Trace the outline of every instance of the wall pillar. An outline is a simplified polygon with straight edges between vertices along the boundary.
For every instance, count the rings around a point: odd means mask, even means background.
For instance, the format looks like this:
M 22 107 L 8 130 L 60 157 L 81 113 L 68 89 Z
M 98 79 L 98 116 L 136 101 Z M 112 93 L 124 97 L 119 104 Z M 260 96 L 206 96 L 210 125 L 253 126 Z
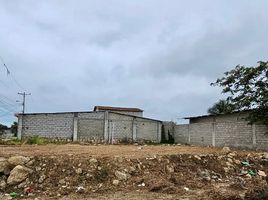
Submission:
M 212 146 L 215 147 L 215 138 L 216 132 L 214 131 L 216 131 L 215 127 L 215 123 L 212 123 Z
M 157 138 L 157 142 L 160 143 L 161 141 L 161 135 L 162 127 L 162 123 L 160 122 L 158 122 L 158 129 Z
M 108 112 L 107 110 L 104 114 L 104 140 L 106 143 L 109 142 L 109 122 L 108 117 L 109 119 Z
M 132 127 L 132 137 L 133 141 L 136 141 L 137 139 L 137 125 L 136 120 L 137 119 L 133 118 Z
M 191 144 L 191 140 L 190 129 L 190 124 L 188 124 L 188 144 Z
M 254 123 L 252 126 L 252 137 L 253 147 L 256 147 L 256 126 Z
M 18 117 L 18 121 L 17 136 L 18 140 L 21 140 L 22 138 L 23 124 L 23 115 L 19 115 Z
M 74 117 L 74 121 L 73 132 L 73 141 L 77 141 L 78 137 L 78 117 L 75 113 Z

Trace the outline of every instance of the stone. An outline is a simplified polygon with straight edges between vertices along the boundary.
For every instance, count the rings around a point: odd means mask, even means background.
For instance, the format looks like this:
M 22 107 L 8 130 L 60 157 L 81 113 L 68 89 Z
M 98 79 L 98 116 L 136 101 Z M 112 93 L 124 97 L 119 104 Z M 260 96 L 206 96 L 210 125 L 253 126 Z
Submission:
M 6 188 L 7 184 L 5 180 L 1 180 L 0 183 L 0 190 L 4 190 Z
M 265 172 L 260 170 L 259 169 L 258 174 L 259 176 L 266 177 L 267 176 Z
M 223 152 L 221 153 L 226 153 L 226 154 L 231 152 L 231 149 L 228 147 L 223 147 L 221 151 Z
M 227 155 L 229 158 L 232 158 L 236 156 L 237 154 L 234 152 L 232 152 Z
M 39 179 L 38 178 L 38 183 L 41 183 L 39 184 L 43 183 L 46 178 L 46 176 L 45 175 L 41 175 Z
M 20 188 L 18 189 L 23 188 L 26 186 L 26 181 L 25 181 L 21 183 L 16 187 Z
M 79 168 L 75 170 L 76 174 L 82 174 L 83 172 L 84 171 L 80 168 Z
M 124 162 L 124 158 L 120 156 L 115 156 L 115 160 L 120 163 L 123 163 Z
M 268 160 L 268 153 L 267 152 L 263 152 L 265 153 L 262 153 L 261 157 Z
M 224 169 L 225 173 L 227 173 L 231 170 L 229 168 L 225 167 L 223 167 L 223 171 Z
M 5 171 L 9 170 L 10 167 L 8 162 L 6 158 L 0 157 L 0 173 L 5 173 L 6 175 Z
M 199 171 L 199 176 L 203 177 L 201 178 L 208 181 L 210 181 L 211 180 L 210 173 L 208 170 L 203 170 L 205 171 Z
M 96 164 L 98 162 L 97 159 L 93 158 L 92 158 L 89 160 L 90 164 Z
M 28 178 L 29 174 L 30 174 L 34 171 L 26 167 L 19 165 L 17 165 L 10 173 L 10 174 L 7 180 L 7 184 L 10 185 L 14 185 L 20 183 Z
M 117 180 L 113 180 L 112 184 L 116 186 L 120 184 L 118 183 L 121 181 Z
M 241 164 L 241 161 L 236 159 L 235 158 L 234 163 L 238 165 Z
M 61 179 L 60 181 L 59 179 L 59 184 L 63 185 L 67 182 L 63 179 Z
M 227 158 L 227 160 L 229 163 L 233 163 L 233 160 L 231 158 Z
M 41 171 L 42 169 L 42 168 L 38 166 L 38 167 L 35 168 L 36 171 Z
M 167 172 L 170 173 L 174 173 L 175 170 L 173 166 L 167 165 L 166 168 Z
M 11 165 L 15 166 L 20 165 L 24 165 L 31 160 L 30 159 L 30 158 L 22 156 L 13 156 L 9 158 L 8 161 Z
M 78 186 L 76 189 L 77 194 L 78 193 L 82 193 L 85 192 L 85 188 L 81 186 Z
M 194 156 L 197 160 L 201 160 L 201 157 L 197 155 Z
M 230 162 L 226 162 L 226 165 L 229 167 L 234 167 Z
M 115 176 L 120 180 L 125 180 L 126 181 L 129 177 L 131 175 L 126 174 L 128 173 L 121 172 L 117 170 L 115 173 Z
M 136 168 L 131 166 L 129 167 L 129 171 L 132 175 L 136 170 Z

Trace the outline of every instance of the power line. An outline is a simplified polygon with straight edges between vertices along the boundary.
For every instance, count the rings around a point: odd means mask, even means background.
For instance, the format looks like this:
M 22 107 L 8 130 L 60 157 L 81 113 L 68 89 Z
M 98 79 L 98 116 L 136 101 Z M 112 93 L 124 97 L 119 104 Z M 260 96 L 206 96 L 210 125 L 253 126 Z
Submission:
M 21 90 L 25 90 L 24 89 L 20 83 L 19 83 L 11 72 L 11 71 L 7 65 L 5 64 L 4 60 L 0 55 L 0 59 L 3 64 L 3 66 L 5 69 L 8 77 L 9 75 L 11 78 L 15 83 Z

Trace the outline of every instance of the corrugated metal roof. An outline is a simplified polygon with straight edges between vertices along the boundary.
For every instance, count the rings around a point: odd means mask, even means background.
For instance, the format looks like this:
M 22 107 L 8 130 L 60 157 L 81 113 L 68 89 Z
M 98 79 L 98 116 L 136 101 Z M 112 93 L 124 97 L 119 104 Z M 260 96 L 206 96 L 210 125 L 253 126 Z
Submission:
M 95 106 L 94 109 L 94 111 L 118 111 L 133 112 L 142 112 L 144 111 L 138 108 L 133 108 L 119 107 L 103 106 Z
M 219 116 L 231 114 L 235 114 L 240 113 L 249 112 L 253 110 L 254 109 L 250 109 L 246 110 L 240 111 L 235 111 L 230 113 L 220 114 L 213 114 L 201 115 L 197 116 L 185 117 L 182 119 L 190 119 L 201 118 L 208 117 Z

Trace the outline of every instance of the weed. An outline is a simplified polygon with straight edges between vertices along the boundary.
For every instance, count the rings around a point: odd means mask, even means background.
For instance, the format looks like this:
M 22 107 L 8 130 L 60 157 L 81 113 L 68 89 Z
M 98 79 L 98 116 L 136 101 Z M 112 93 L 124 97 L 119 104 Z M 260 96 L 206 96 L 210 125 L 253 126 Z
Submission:
M 30 138 L 29 137 L 26 141 L 26 144 L 31 144 L 32 145 L 33 144 L 42 145 L 46 143 L 47 143 L 45 139 L 38 136 L 34 136 Z

